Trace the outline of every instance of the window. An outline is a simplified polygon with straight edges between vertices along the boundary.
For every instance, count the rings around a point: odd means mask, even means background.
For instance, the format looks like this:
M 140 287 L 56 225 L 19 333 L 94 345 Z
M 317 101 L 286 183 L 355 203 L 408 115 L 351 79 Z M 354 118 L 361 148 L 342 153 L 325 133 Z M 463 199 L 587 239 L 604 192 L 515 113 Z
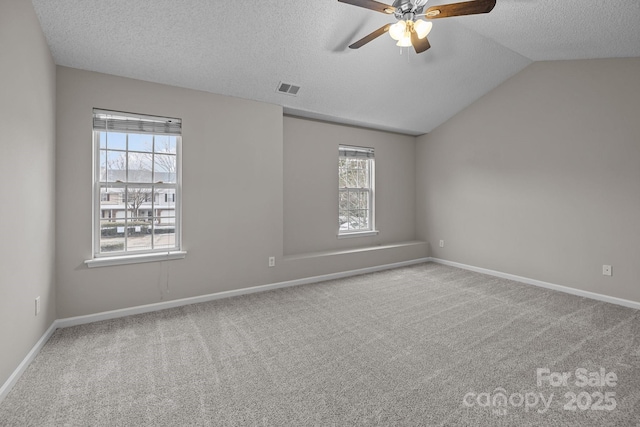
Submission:
M 361 235 L 365 232 L 375 233 L 374 214 L 374 148 L 346 146 L 339 145 L 339 152 L 338 170 L 339 178 L 339 210 L 338 214 L 339 224 L 339 235 L 346 236 L 350 234 Z
M 177 119 L 148 116 L 93 109 L 93 130 L 95 162 L 94 173 L 94 258 L 176 251 L 180 251 L 180 210 L 181 120 Z

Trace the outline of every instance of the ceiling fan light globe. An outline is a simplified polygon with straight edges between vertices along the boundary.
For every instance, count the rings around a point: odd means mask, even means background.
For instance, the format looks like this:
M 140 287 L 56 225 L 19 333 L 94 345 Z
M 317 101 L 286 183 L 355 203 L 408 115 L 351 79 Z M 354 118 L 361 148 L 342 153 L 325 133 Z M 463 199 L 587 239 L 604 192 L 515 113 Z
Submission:
M 405 34 L 406 24 L 405 22 L 401 20 L 394 24 L 389 28 L 389 33 L 392 39 L 399 41 L 403 38 Z
M 400 47 L 411 47 L 412 45 L 410 37 L 403 37 L 398 41 L 396 45 Z
M 414 30 L 415 30 L 417 34 L 419 39 L 423 39 L 429 34 L 431 30 L 433 25 L 431 22 L 427 22 L 423 20 L 419 19 L 414 24 Z

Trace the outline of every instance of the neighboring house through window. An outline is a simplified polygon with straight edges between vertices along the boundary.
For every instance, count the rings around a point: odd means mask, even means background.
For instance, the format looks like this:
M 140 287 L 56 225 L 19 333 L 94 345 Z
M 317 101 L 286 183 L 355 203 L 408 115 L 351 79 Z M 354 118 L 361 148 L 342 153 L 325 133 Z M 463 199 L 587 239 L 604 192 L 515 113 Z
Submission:
M 157 117 L 94 109 L 93 114 L 93 126 L 95 161 L 94 172 L 94 257 L 180 251 L 180 213 L 181 119 Z
M 339 223 L 339 236 L 371 234 L 378 234 L 375 230 L 374 193 L 374 183 L 375 179 L 374 166 L 374 148 L 340 145 L 338 163 L 339 185 L 338 217 Z

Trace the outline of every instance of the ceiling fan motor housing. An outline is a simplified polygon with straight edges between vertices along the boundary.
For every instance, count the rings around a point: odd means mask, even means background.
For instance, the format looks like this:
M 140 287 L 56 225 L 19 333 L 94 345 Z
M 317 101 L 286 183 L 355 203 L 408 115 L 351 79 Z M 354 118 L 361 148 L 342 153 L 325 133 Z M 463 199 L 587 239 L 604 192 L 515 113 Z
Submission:
M 410 21 L 414 21 L 415 15 L 423 13 L 424 5 L 416 6 L 415 1 L 409 0 L 394 0 L 393 6 L 395 10 L 394 14 L 397 19 L 401 20 Z

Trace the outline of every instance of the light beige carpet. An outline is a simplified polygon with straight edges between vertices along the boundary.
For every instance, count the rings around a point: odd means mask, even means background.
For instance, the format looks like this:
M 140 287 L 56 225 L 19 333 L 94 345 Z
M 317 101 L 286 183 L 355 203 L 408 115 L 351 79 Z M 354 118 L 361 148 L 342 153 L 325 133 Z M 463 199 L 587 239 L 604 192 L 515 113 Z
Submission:
M 0 425 L 165 426 L 197 425 L 216 426 L 271 426 L 478 425 L 637 426 L 640 421 L 640 322 L 639 311 L 430 263 L 333 281 L 266 292 L 58 330 L 0 406 Z M 602 370 L 616 375 L 615 386 L 610 374 L 606 384 L 594 383 Z M 581 372 L 580 368 L 593 383 L 582 386 Z M 562 372 L 570 373 L 566 383 L 562 383 Z

